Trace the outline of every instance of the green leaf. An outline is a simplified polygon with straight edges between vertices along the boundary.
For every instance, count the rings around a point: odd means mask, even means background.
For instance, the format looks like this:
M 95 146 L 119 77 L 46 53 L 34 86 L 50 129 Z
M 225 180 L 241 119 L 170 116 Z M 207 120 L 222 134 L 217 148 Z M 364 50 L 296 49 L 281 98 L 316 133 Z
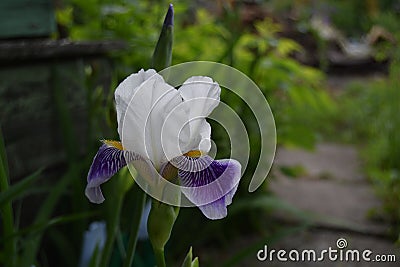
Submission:
M 0 206 L 2 206 L 6 203 L 10 201 L 10 202 L 14 199 L 21 194 L 26 192 L 26 191 L 34 181 L 38 180 L 37 179 L 40 175 L 43 169 L 42 168 L 15 184 L 9 187 L 7 190 L 0 192 Z
M 182 265 L 182 267 L 191 267 L 192 265 L 192 247 L 190 247 L 189 251 L 186 256 Z
M 0 169 L 0 175 L 5 175 L 7 178 L 9 175 L 7 158 L 5 147 L 5 146 L 1 129 L 1 124 L 0 126 Z
M 191 267 L 199 267 L 199 260 L 197 256 L 193 261 Z
M 76 173 L 74 169 L 70 169 L 66 174 L 65 173 L 57 184 L 50 192 L 46 199 L 41 205 L 40 209 L 37 214 L 34 223 L 36 225 L 44 224 L 48 221 L 51 214 L 59 199 L 65 191 L 65 188 L 69 185 L 71 176 Z M 38 234 L 29 236 L 29 241 L 24 249 L 22 258 L 20 258 L 21 262 L 20 266 L 29 266 L 33 264 L 35 260 L 41 242 L 42 234 Z M 47 227 L 42 227 L 43 230 Z
M 95 250 L 94 250 L 91 258 L 89 263 L 89 267 L 97 267 L 98 265 L 98 264 L 100 257 L 99 258 L 100 252 L 99 248 L 98 243 L 95 247 Z
M 11 201 L 5 201 L 0 207 L 0 213 L 2 216 L 2 222 L 3 236 L 13 235 L 15 230 L 14 227 L 14 216 Z M 7 192 L 9 188 L 8 166 L 7 161 L 5 149 L 1 128 L 0 129 L 0 192 Z M 11 238 L 8 243 L 5 247 L 5 253 L 7 256 L 5 262 L 5 266 L 14 266 L 16 261 L 17 252 L 17 244 L 15 239 Z
M 91 217 L 97 214 L 97 212 L 86 212 L 82 213 L 69 215 L 66 215 L 53 218 L 45 222 L 41 222 L 39 223 L 33 224 L 25 228 L 20 230 L 12 235 L 8 236 L 3 237 L 5 238 L 0 239 L 3 242 L 8 242 L 9 239 L 17 237 L 20 237 L 27 234 L 34 235 L 44 231 L 45 230 L 50 227 L 56 225 L 68 223 L 73 221 L 82 220 L 80 219 Z
M 152 61 L 152 66 L 155 70 L 159 71 L 165 69 L 171 65 L 172 57 L 173 33 L 173 23 L 174 13 L 172 3 L 169 8 L 166 16 L 164 22 L 157 44 L 153 54 Z
M 189 251 L 186 256 L 182 265 L 182 267 L 198 267 L 199 265 L 199 261 L 197 256 L 193 261 L 192 258 L 192 247 L 190 247 Z

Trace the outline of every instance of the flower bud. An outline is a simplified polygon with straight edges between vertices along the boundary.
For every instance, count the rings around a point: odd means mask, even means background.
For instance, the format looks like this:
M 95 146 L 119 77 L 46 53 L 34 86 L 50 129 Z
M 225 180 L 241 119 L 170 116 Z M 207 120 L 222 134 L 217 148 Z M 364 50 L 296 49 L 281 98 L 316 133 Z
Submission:
M 162 28 L 152 59 L 152 66 L 155 70 L 160 71 L 170 66 L 171 65 L 172 57 L 173 32 L 173 26 L 174 12 L 172 4 L 170 4 L 169 8 L 164 21 Z
M 160 202 L 156 200 L 153 200 L 151 209 L 148 220 L 148 235 L 154 249 L 163 250 L 165 245 L 169 239 L 171 234 L 172 229 L 179 212 L 179 207 L 171 206 Z

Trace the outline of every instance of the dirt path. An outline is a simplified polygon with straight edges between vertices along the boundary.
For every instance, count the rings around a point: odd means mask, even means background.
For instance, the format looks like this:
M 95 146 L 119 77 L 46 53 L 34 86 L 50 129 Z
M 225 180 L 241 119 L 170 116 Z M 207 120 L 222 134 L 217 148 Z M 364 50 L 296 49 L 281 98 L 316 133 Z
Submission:
M 288 251 L 295 249 L 301 250 L 308 249 L 315 249 L 319 251 L 330 248 L 337 249 L 336 243 L 339 238 L 344 238 L 347 242 L 347 249 L 357 249 L 361 251 L 368 249 L 372 251 L 372 258 L 379 254 L 397 254 L 397 263 L 355 262 L 326 261 L 317 263 L 303 263 L 277 262 L 265 264 L 252 262 L 252 266 L 374 266 L 400 266 L 400 260 L 399 249 L 394 246 L 392 242 L 384 238 L 388 226 L 382 223 L 371 220 L 368 215 L 373 209 L 379 208 L 381 203 L 374 193 L 373 189 L 361 172 L 361 164 L 356 151 L 354 147 L 337 144 L 319 144 L 313 152 L 296 149 L 279 149 L 276 156 L 274 167 L 275 178 L 269 181 L 271 190 L 280 198 L 301 210 L 314 214 L 321 219 L 320 228 L 304 231 L 296 236 L 291 236 L 274 245 L 274 249 L 284 249 Z M 295 178 L 284 175 L 280 169 L 284 167 L 289 168 L 294 166 L 303 166 L 302 174 Z

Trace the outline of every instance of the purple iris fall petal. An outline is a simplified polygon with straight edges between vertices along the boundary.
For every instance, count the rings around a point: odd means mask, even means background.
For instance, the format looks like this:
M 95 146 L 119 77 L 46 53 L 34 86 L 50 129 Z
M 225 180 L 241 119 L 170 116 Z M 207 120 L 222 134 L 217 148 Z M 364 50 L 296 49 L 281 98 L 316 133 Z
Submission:
M 235 160 L 230 159 L 220 160 L 213 160 L 210 156 L 192 157 L 182 156 L 173 161 L 179 169 L 178 174 L 181 180 L 183 186 L 182 191 L 189 200 L 199 207 L 205 216 L 211 219 L 221 219 L 227 215 L 227 209 L 226 207 L 232 203 L 232 199 L 237 189 L 241 174 L 241 164 Z
M 227 209 L 226 207 L 232 203 L 232 199 L 238 187 L 237 183 L 234 188 L 227 194 L 221 198 L 209 204 L 201 206 L 198 207 L 207 218 L 216 220 L 217 219 L 221 219 L 227 216 Z
M 122 150 L 122 147 L 119 142 L 111 141 L 104 141 L 94 158 L 87 177 L 87 185 L 85 191 L 85 193 L 89 200 L 94 203 L 101 203 L 105 200 L 100 188 L 100 185 L 107 181 L 116 173 L 129 162 L 135 159 L 135 157 L 132 153 Z

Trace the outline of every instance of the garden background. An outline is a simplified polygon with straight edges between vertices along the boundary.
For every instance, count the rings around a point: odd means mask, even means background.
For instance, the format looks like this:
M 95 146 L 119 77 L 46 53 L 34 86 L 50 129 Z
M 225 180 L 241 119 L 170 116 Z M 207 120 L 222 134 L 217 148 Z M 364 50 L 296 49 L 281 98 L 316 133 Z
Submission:
M 244 122 L 250 138 L 250 160 L 227 218 L 217 221 L 206 220 L 196 208 L 182 208 L 166 248 L 168 265 L 179 266 L 190 247 L 202 266 L 263 266 L 267 263 L 257 262 L 256 253 L 266 244 L 275 248 L 324 248 L 335 245 L 337 239 L 344 236 L 353 247 L 399 256 L 400 210 L 400 82 L 400 3 L 395 0 L 346 0 L 195 1 L 172 1 L 175 12 L 172 65 L 189 61 L 210 61 L 224 63 L 245 73 L 259 86 L 268 101 L 275 118 L 277 134 L 277 156 L 272 169 L 263 186 L 253 193 L 247 192 L 248 184 L 258 161 L 260 150 L 260 131 L 251 110 L 241 99 L 222 91 L 221 100 L 233 108 Z M 113 92 L 118 84 L 131 73 L 150 68 L 152 57 L 170 1 L 102 0 L 26 0 L 0 2 L 0 156 L 0 205 L 1 211 L 0 266 L 120 266 L 125 254 L 130 226 L 135 219 L 135 187 L 121 192 L 129 172 L 123 171 L 103 187 L 107 199 L 103 205 L 90 204 L 84 194 L 87 173 L 102 138 L 118 138 Z M 85 262 L 84 235 L 94 221 L 105 223 L 106 240 L 88 256 L 101 260 Z M 150 244 L 143 232 L 143 238 L 139 240 L 133 266 L 151 266 L 155 264 Z M 217 158 L 229 157 L 230 145 L 224 130 L 211 122 L 214 130 L 212 136 L 218 147 Z M 292 266 L 287 263 L 274 262 L 275 266 Z

